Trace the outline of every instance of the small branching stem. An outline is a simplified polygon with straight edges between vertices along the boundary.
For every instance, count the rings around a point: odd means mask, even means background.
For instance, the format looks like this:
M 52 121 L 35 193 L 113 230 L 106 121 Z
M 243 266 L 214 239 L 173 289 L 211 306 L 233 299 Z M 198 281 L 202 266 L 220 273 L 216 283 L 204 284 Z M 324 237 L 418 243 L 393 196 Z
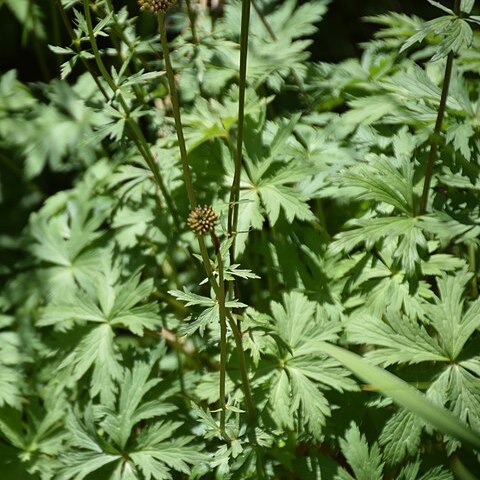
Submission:
M 127 104 L 107 70 L 104 64 L 100 54 L 94 33 L 90 8 L 90 0 L 84 0 L 84 10 L 90 42 L 97 66 L 101 74 L 113 93 L 118 99 L 121 106 L 124 111 L 125 121 L 130 130 L 131 136 L 141 155 L 142 155 L 151 171 L 158 186 L 165 200 L 177 230 L 179 230 L 179 221 L 177 213 L 172 200 L 168 192 L 161 176 L 157 165 L 152 155 L 147 142 L 143 134 L 136 121 L 130 115 L 130 110 Z
M 80 55 L 80 45 L 79 40 L 75 33 L 73 29 L 63 6 L 61 0 L 57 0 L 57 6 L 59 10 L 62 20 L 67 31 L 69 35 L 72 40 L 73 45 L 78 54 L 81 61 L 86 69 L 90 74 L 97 86 L 97 87 L 102 94 L 106 100 L 109 100 L 108 94 L 99 80 L 97 75 L 88 61 L 84 57 Z
M 453 50 L 448 53 L 445 69 L 440 101 L 438 109 L 436 121 L 433 134 L 430 141 L 430 147 L 424 179 L 423 189 L 418 211 L 418 215 L 422 215 L 425 214 L 434 167 L 439 137 L 446 109 L 447 100 L 453 65 L 454 54 Z M 460 0 L 455 0 L 454 9 L 455 14 L 459 15 L 460 11 Z
M 111 0 L 107 0 L 106 4 L 108 11 L 107 13 L 112 15 L 112 31 L 111 40 L 117 52 L 119 59 L 124 63 L 127 59 L 122 55 L 121 44 L 124 43 L 128 48 L 131 53 L 131 58 L 133 62 L 136 73 L 142 69 L 141 60 L 137 58 L 134 45 L 127 38 L 119 22 Z M 144 103 L 145 97 L 144 92 L 141 86 L 137 84 L 133 84 L 133 89 L 137 98 L 139 99 L 140 103 Z M 127 65 L 125 71 L 129 76 L 132 73 L 129 65 Z

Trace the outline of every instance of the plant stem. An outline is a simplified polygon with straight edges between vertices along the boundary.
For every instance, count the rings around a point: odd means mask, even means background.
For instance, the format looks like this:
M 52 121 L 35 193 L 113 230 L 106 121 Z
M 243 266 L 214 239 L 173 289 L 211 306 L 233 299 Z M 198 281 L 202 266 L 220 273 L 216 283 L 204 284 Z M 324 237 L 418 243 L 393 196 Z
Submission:
M 239 362 L 239 366 L 242 384 L 242 388 L 245 398 L 247 413 L 250 423 L 255 417 L 255 408 L 251 394 L 247 368 L 243 348 L 242 335 L 237 323 L 229 310 L 225 308 L 225 304 L 222 305 L 219 301 L 219 310 L 224 309 L 230 327 L 233 333 Z M 215 278 L 211 265 L 210 259 L 207 252 L 205 242 L 202 236 L 197 236 L 202 258 L 206 273 L 210 284 L 218 300 L 221 298 L 220 288 Z
M 250 9 L 250 0 L 242 0 L 241 34 L 240 39 L 240 58 L 239 81 L 238 118 L 237 137 L 234 170 L 234 175 L 230 192 L 228 215 L 228 236 L 235 235 L 238 221 L 238 208 L 242 162 L 243 135 L 246 79 L 246 74 L 248 47 L 248 40 Z M 230 259 L 232 265 L 234 263 L 235 255 L 235 236 L 230 249 Z
M 189 166 L 181 118 L 178 96 L 175 84 L 174 74 L 170 59 L 169 50 L 165 26 L 165 12 L 158 12 L 158 24 L 167 76 L 169 87 L 176 130 L 182 165 L 185 184 L 190 205 L 190 209 L 194 209 L 196 205 L 196 200 L 193 185 L 192 177 Z
M 90 42 L 97 66 L 101 74 L 111 89 L 114 95 L 116 95 L 125 114 L 125 120 L 130 129 L 132 136 L 134 142 L 152 172 L 155 180 L 161 191 L 171 215 L 176 229 L 180 230 L 180 225 L 177 213 L 173 203 L 164 183 L 146 140 L 136 121 L 130 117 L 130 110 L 127 104 L 115 83 L 106 68 L 100 55 L 94 34 L 92 20 L 89 6 L 90 0 L 84 0 L 84 10 Z
M 190 0 L 186 0 L 187 13 L 188 13 L 191 28 L 192 38 L 194 44 L 198 44 L 199 42 L 198 37 L 196 31 L 195 18 L 195 14 L 192 7 L 191 2 Z
M 453 50 L 448 53 L 445 69 L 444 77 L 441 94 L 440 102 L 433 134 L 430 141 L 430 149 L 425 174 L 422 194 L 419 206 L 418 214 L 422 215 L 426 212 L 426 208 L 434 166 L 435 158 L 437 150 L 438 138 L 441 131 L 442 124 L 445 113 L 449 87 L 451 77 L 454 54 Z M 459 15 L 460 11 L 460 0 L 455 0 L 454 9 L 455 14 Z
M 95 72 L 88 61 L 80 55 L 81 50 L 79 40 L 74 31 L 67 16 L 63 6 L 61 0 L 57 0 L 57 6 L 60 12 L 61 17 L 67 31 L 78 54 L 81 61 L 89 73 L 90 73 L 98 88 L 106 100 L 110 100 L 109 99 L 108 95 L 103 86 L 100 82 Z
M 469 271 L 472 272 L 473 276 L 470 283 L 471 287 L 471 294 L 473 299 L 478 298 L 478 294 L 477 269 L 477 260 L 476 262 L 477 245 L 472 240 L 468 244 L 468 255 Z
M 107 0 L 106 5 L 108 10 L 106 14 L 111 14 L 113 22 L 111 31 L 114 35 L 110 34 L 111 41 L 117 52 L 117 56 L 123 64 L 127 60 L 123 55 L 121 49 L 121 44 L 124 43 L 128 48 L 131 53 L 131 58 L 136 72 L 140 71 L 143 66 L 139 64 L 139 60 L 137 57 L 134 46 L 125 35 L 119 22 L 111 0 Z M 132 86 L 136 96 L 141 104 L 145 102 L 145 97 L 143 89 L 140 85 L 134 84 Z M 133 74 L 129 65 L 126 65 L 125 72 L 129 75 Z
M 226 326 L 221 326 L 227 317 L 232 329 L 238 355 L 242 381 L 242 387 L 245 398 L 249 420 L 253 419 L 254 415 L 254 406 L 251 395 L 247 369 L 243 350 L 241 333 L 238 328 L 234 319 L 225 305 L 225 294 L 223 278 L 219 285 L 216 280 L 212 268 L 211 263 L 203 236 L 197 234 L 197 238 L 206 274 L 210 284 L 216 296 L 219 306 L 219 319 L 221 330 L 224 328 L 225 342 L 221 342 L 221 359 L 223 350 L 226 364 Z M 170 59 L 169 50 L 165 28 L 165 13 L 161 11 L 158 15 L 158 22 L 160 35 L 171 99 L 178 141 L 184 176 L 184 180 L 188 196 L 191 209 L 195 208 L 196 201 L 184 137 L 177 91 L 176 92 L 174 74 Z M 221 374 L 220 389 L 222 385 L 222 367 Z M 222 397 L 222 390 L 219 395 Z M 223 399 L 225 395 L 223 389 Z
M 217 257 L 219 281 L 219 293 L 220 295 L 218 299 L 219 309 L 220 337 L 220 383 L 219 387 L 220 401 L 220 428 L 222 435 L 226 436 L 225 427 L 226 406 L 225 393 L 226 372 L 227 352 L 227 333 L 226 318 L 225 295 L 224 269 L 223 262 L 219 246 L 219 242 L 214 232 L 212 232 L 212 238 L 214 242 Z

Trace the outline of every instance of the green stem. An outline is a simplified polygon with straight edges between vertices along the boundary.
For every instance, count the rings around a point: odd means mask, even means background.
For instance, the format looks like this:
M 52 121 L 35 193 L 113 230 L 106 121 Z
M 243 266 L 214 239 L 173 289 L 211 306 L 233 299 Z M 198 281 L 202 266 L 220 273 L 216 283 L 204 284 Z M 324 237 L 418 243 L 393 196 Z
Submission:
M 224 269 L 223 262 L 219 247 L 219 242 L 214 232 L 212 232 L 212 237 L 215 247 L 218 265 L 219 285 L 219 295 L 218 299 L 219 309 L 220 337 L 220 383 L 219 387 L 220 403 L 220 429 L 224 437 L 226 435 L 225 428 L 226 405 L 225 392 L 226 373 L 227 351 L 227 334 L 226 317 L 225 296 Z
M 468 256 L 469 270 L 473 275 L 471 282 L 471 294 L 474 299 L 478 298 L 478 292 L 477 269 L 477 260 L 476 262 L 477 245 L 473 242 L 468 242 Z
M 227 311 L 227 316 L 230 327 L 233 333 L 236 347 L 242 384 L 242 388 L 245 398 L 246 407 L 249 423 L 252 424 L 255 418 L 255 407 L 251 393 L 247 367 L 243 347 L 242 333 L 234 318 L 232 317 L 231 313 Z
M 198 44 L 199 42 L 198 37 L 196 32 L 195 15 L 190 0 L 186 0 L 187 13 L 188 13 L 191 28 L 192 38 L 194 44 Z
M 248 51 L 248 40 L 250 9 L 250 0 L 242 0 L 241 34 L 240 39 L 240 58 L 239 81 L 238 120 L 237 137 L 234 168 L 234 175 L 230 192 L 228 215 L 228 223 L 227 227 L 229 236 L 235 235 L 238 222 L 238 208 L 242 162 L 243 135 L 246 80 L 247 57 Z M 235 236 L 230 249 L 230 259 L 232 265 L 234 263 L 235 255 Z
M 435 158 L 437 150 L 439 136 L 446 109 L 446 105 L 453 64 L 454 53 L 453 50 L 448 53 L 445 69 L 440 101 L 438 109 L 436 121 L 433 134 L 430 141 L 430 149 L 425 174 L 422 195 L 420 201 L 418 213 L 420 215 L 425 214 L 427 205 L 430 186 L 434 168 Z M 454 9 L 455 14 L 459 16 L 460 10 L 460 0 L 455 0 Z
M 177 136 L 182 164 L 184 179 L 191 210 L 194 209 L 196 205 L 196 200 L 193 185 L 192 177 L 189 166 L 186 146 L 183 131 L 178 96 L 175 82 L 173 68 L 170 59 L 169 50 L 165 26 L 165 12 L 158 12 L 158 24 L 164 58 L 172 105 Z
M 113 45 L 117 53 L 117 56 L 122 64 L 126 62 L 126 58 L 122 53 L 121 44 L 124 43 L 128 48 L 132 54 L 131 58 L 136 72 L 140 71 L 141 67 L 137 62 L 136 55 L 134 46 L 129 42 L 124 33 L 114 9 L 111 0 L 107 0 L 106 4 L 108 9 L 107 14 L 110 14 L 113 21 L 110 38 Z M 143 89 L 139 84 L 133 84 L 132 87 L 138 100 L 141 104 L 145 104 L 145 97 Z M 125 73 L 130 76 L 132 75 L 132 70 L 128 64 L 125 69 Z
M 72 44 L 74 47 L 81 61 L 95 82 L 98 88 L 106 100 L 109 100 L 108 94 L 99 80 L 98 77 L 88 61 L 80 55 L 81 51 L 80 45 L 80 41 L 71 25 L 67 15 L 63 6 L 61 0 L 57 0 L 57 6 L 60 12 L 61 17 L 65 27 L 69 35 L 72 40 Z
M 250 422 L 252 422 L 255 416 L 255 408 L 251 394 L 250 385 L 243 347 L 242 335 L 237 323 L 228 309 L 219 302 L 219 310 L 223 310 L 233 333 L 239 362 L 239 366 L 242 384 L 242 388 L 245 398 L 247 413 Z M 217 299 L 221 298 L 220 288 L 213 273 L 210 259 L 208 255 L 204 239 L 202 236 L 197 236 L 201 254 L 207 277 Z

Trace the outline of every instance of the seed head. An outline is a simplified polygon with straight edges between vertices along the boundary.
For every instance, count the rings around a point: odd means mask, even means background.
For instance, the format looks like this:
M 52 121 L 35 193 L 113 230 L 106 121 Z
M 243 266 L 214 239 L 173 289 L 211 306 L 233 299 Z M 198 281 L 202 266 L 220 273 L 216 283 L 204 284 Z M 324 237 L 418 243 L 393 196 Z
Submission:
M 190 213 L 187 222 L 188 226 L 198 235 L 203 235 L 213 231 L 217 222 L 218 215 L 215 212 L 211 206 L 205 205 L 195 207 Z
M 177 0 L 138 0 L 138 3 L 141 9 L 141 10 L 145 10 L 149 11 L 153 13 L 157 13 L 161 11 L 165 11 L 171 7 Z

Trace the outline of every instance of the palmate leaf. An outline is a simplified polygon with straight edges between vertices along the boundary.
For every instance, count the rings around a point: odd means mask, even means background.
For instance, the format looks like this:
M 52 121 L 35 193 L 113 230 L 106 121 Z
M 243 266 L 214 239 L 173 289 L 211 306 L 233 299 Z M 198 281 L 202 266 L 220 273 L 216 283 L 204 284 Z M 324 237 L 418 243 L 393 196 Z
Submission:
M 310 172 L 312 168 L 296 168 L 292 166 L 284 168 L 272 175 L 263 177 L 256 183 L 249 181 L 244 181 L 241 185 L 238 232 L 246 232 L 251 228 L 262 229 L 264 217 L 268 218 L 273 227 L 277 221 L 282 210 L 288 222 L 292 223 L 295 219 L 309 221 L 315 219 L 307 203 L 308 197 L 300 191 L 297 187 L 288 185 L 304 178 Z M 265 208 L 262 207 L 262 202 Z
M 76 290 L 79 283 L 84 288 L 91 283 L 91 279 L 99 271 L 100 259 L 103 252 L 93 246 L 94 242 L 101 237 L 103 233 L 100 228 L 106 216 L 106 210 L 98 209 L 90 202 L 79 194 L 79 198 L 71 199 L 67 204 L 67 199 L 60 196 L 56 200 L 66 209 L 60 214 L 47 220 L 49 208 L 59 208 L 53 196 L 41 212 L 33 214 L 30 219 L 30 233 L 34 240 L 28 248 L 38 260 L 44 262 L 49 279 L 47 287 L 51 299 L 63 298 L 71 292 Z
M 480 304 L 478 300 L 471 303 L 469 308 L 465 308 L 463 296 L 467 283 L 471 276 L 466 270 L 461 270 L 452 275 L 442 274 L 437 280 L 440 296 L 429 299 L 420 299 L 423 312 L 422 321 L 428 325 L 429 333 L 417 319 L 399 315 L 394 309 L 386 312 L 383 319 L 366 314 L 360 314 L 348 324 L 347 329 L 350 341 L 374 345 L 379 347 L 367 352 L 365 357 L 376 363 L 380 363 L 386 366 L 393 364 L 410 364 L 422 362 L 434 362 L 438 371 L 427 391 L 427 397 L 437 404 L 450 409 L 456 416 L 476 430 L 480 431 L 480 404 L 478 400 L 480 393 L 480 365 L 476 357 L 459 359 L 472 335 L 480 326 L 479 313 Z M 408 432 L 402 430 L 404 422 L 414 422 L 406 417 L 400 421 L 392 420 L 393 424 L 386 431 L 384 439 L 397 460 L 408 451 L 403 443 L 408 439 Z M 454 451 L 461 443 L 448 438 L 448 451 Z M 415 421 L 415 430 L 418 436 L 419 423 Z M 431 334 L 435 329 L 436 335 Z
M 480 362 L 477 356 L 476 358 L 461 362 L 456 365 L 448 365 L 435 381 L 432 384 L 427 391 L 427 397 L 437 404 L 447 407 L 464 422 L 469 425 L 476 431 L 480 431 Z M 450 454 L 462 445 L 457 439 L 447 438 L 447 448 Z
M 464 301 L 463 297 L 466 286 L 472 275 L 464 269 L 454 275 L 448 275 L 445 273 L 437 279 L 438 288 L 440 295 L 436 298 L 434 304 L 425 304 L 424 307 L 431 324 L 438 333 L 442 347 L 446 355 L 452 360 L 456 360 L 463 350 L 466 343 L 472 335 L 480 326 L 480 298 L 473 302 L 464 314 Z
M 294 292 L 283 295 L 283 305 L 272 301 L 271 307 L 276 323 L 276 333 L 290 349 L 280 356 L 280 367 L 271 379 L 270 390 L 270 404 L 272 408 L 272 416 L 279 426 L 289 428 L 293 426 L 295 413 L 302 412 L 302 422 L 313 435 L 319 438 L 326 418 L 330 413 L 330 407 L 322 390 L 333 389 L 340 391 L 357 389 L 355 385 L 336 361 L 332 361 L 319 353 L 319 345 L 325 340 L 336 340 L 340 325 L 338 321 L 328 319 L 325 310 L 315 303 L 310 301 L 301 293 Z
M 274 33 L 275 39 L 271 37 L 262 20 L 256 15 L 252 15 L 249 37 L 249 56 L 252 60 L 248 65 L 247 77 L 251 80 L 260 83 L 265 81 L 274 91 L 278 91 L 283 82 L 282 78 L 289 76 L 292 68 L 301 73 L 305 68 L 305 60 L 309 55 L 305 50 L 310 41 L 300 40 L 294 40 L 300 37 L 304 37 L 316 31 L 316 24 L 327 10 L 328 1 L 318 0 L 299 5 L 297 0 L 289 0 L 281 3 L 276 2 L 275 7 L 264 12 L 266 20 Z M 241 21 L 238 1 L 227 3 L 222 24 L 233 40 L 239 39 Z
M 157 423 L 143 430 L 137 439 L 135 450 L 128 455 L 138 470 L 142 472 L 146 480 L 155 479 L 172 479 L 170 469 L 188 474 L 190 470 L 189 465 L 193 465 L 204 461 L 208 458 L 200 451 L 199 445 L 188 445 L 192 442 L 192 437 L 188 437 L 178 436 L 177 429 L 181 426 L 181 422 L 166 422 L 162 423 Z
M 338 253 L 342 251 L 349 252 L 359 245 L 364 244 L 367 249 L 371 249 L 377 242 L 383 239 L 387 246 L 392 243 L 396 246 L 394 256 L 399 258 L 402 265 L 406 272 L 413 273 L 416 263 L 420 261 L 418 248 L 426 248 L 426 240 L 418 217 L 386 217 L 352 220 L 349 224 L 355 228 L 341 233 L 336 236 L 336 240 L 329 246 L 333 254 Z
M 340 439 L 340 447 L 355 476 L 350 475 L 344 468 L 340 469 L 335 476 L 335 480 L 382 480 L 384 477 L 384 466 L 390 459 L 386 449 L 382 453 L 376 441 L 370 446 L 356 424 L 352 422 L 343 439 Z M 399 480 L 453 480 L 452 473 L 439 466 L 430 469 L 425 472 L 425 466 L 422 470 L 422 464 L 420 460 L 417 460 L 412 463 L 405 465 L 396 477 Z M 417 444 L 420 439 L 418 437 Z
M 72 375 L 74 379 L 78 380 L 93 368 L 90 390 L 93 398 L 100 393 L 103 403 L 109 403 L 113 400 L 114 382 L 120 378 L 122 372 L 119 360 L 119 353 L 115 341 L 115 328 L 127 329 L 135 335 L 143 336 L 144 329 L 155 329 L 161 325 L 161 320 L 157 313 L 157 307 L 153 304 L 141 304 L 153 290 L 153 280 L 140 281 L 140 274 L 133 275 L 126 281 L 120 280 L 120 268 L 107 266 L 95 280 L 95 289 L 90 292 L 79 291 L 71 298 L 53 303 L 45 308 L 38 322 L 41 327 L 52 325 L 59 329 L 65 329 L 77 324 L 87 322 L 87 326 L 77 329 L 80 337 L 76 346 L 59 365 L 60 370 L 65 369 L 64 375 Z
M 0 432 L 2 437 L 2 446 L 0 450 L 0 464 L 6 471 L 2 471 L 2 478 L 9 480 L 24 479 L 53 478 L 54 473 L 61 465 L 59 457 L 64 450 L 66 433 L 63 426 L 66 410 L 65 398 L 57 393 L 55 398 L 42 398 L 43 405 L 31 395 L 29 409 L 22 412 L 8 407 L 0 408 Z
M 121 460 L 121 455 L 113 450 L 109 452 L 105 451 L 104 445 L 97 433 L 95 428 L 93 411 L 91 405 L 85 410 L 83 421 L 76 415 L 73 412 L 68 416 L 66 425 L 70 435 L 69 440 L 71 446 L 75 447 L 75 451 L 67 452 L 62 459 L 66 466 L 58 476 L 59 480 L 75 479 L 81 480 L 91 473 L 110 463 Z
M 429 36 L 435 37 L 440 36 L 442 37 L 440 44 L 436 49 L 436 52 L 430 61 L 435 61 L 444 57 L 451 51 L 458 52 L 462 47 L 471 45 L 473 37 L 473 33 L 471 28 L 467 22 L 453 14 L 452 15 L 439 17 L 424 23 L 417 33 L 404 43 L 400 51 L 401 52 L 407 49 L 414 44 L 422 41 Z
M 424 480 L 454 480 L 453 474 L 449 471 L 440 466 L 429 469 L 423 476 L 420 472 L 420 468 L 421 464 L 419 460 L 417 462 L 409 464 L 402 469 L 399 475 L 398 480 L 409 480 L 413 479 Z
M 143 400 L 147 393 L 159 383 L 160 379 L 149 378 L 152 370 L 152 363 L 137 362 L 131 370 L 125 370 L 121 382 L 120 394 L 118 400 L 116 408 L 102 408 L 97 410 L 97 415 L 102 417 L 101 425 L 105 432 L 119 449 L 124 450 L 135 426 L 140 422 L 149 419 L 162 416 L 177 409 L 174 405 L 166 403 L 158 399 L 147 401 Z M 164 348 L 160 355 L 165 354 Z
M 83 336 L 75 348 L 60 364 L 58 368 L 62 374 L 68 377 L 73 376 L 74 380 L 79 380 L 91 369 L 93 369 L 90 385 L 90 393 L 92 397 L 99 395 L 104 403 L 112 403 L 115 391 L 114 382 L 121 378 L 122 369 L 120 362 L 120 355 L 117 347 L 114 342 L 114 333 L 110 325 L 104 323 L 90 329 L 89 333 Z
M 192 438 L 177 434 L 181 422 L 161 421 L 157 419 L 173 411 L 176 407 L 157 398 L 145 402 L 144 397 L 159 383 L 159 379 L 149 378 L 156 357 L 163 355 L 163 350 L 155 353 L 149 363 L 137 362 L 131 370 L 125 369 L 119 381 L 120 393 L 117 404 L 114 408 L 102 405 L 90 405 L 84 411 L 83 418 L 77 413 L 70 413 L 67 422 L 70 448 L 63 457 L 64 467 L 59 476 L 60 480 L 81 479 L 109 464 L 113 464 L 110 474 L 104 473 L 107 480 L 129 480 L 172 479 L 172 470 L 189 473 L 188 465 L 201 462 L 206 459 L 198 445 L 191 444 Z
M 352 190 L 352 197 L 358 197 L 383 202 L 391 205 L 401 212 L 409 215 L 413 213 L 413 190 L 412 186 L 413 178 L 413 170 L 410 159 L 404 154 L 399 153 L 401 164 L 399 169 L 397 164 L 399 159 L 396 160 L 385 156 L 367 155 L 365 163 L 358 164 L 339 174 L 338 179 L 342 189 L 342 194 L 348 194 L 348 191 L 343 193 L 343 188 Z M 399 137 L 395 137 L 396 144 L 400 144 Z
M 348 302 L 353 305 L 358 305 L 357 313 L 375 316 L 380 318 L 387 309 L 394 311 L 399 311 L 403 310 L 412 320 L 421 317 L 425 315 L 420 299 L 423 298 L 431 298 L 432 293 L 427 282 L 423 281 L 419 282 L 415 290 L 415 294 L 412 294 L 412 289 L 408 277 L 400 272 L 396 272 L 393 265 L 388 268 L 386 266 L 377 264 L 371 273 L 367 267 L 365 267 L 366 272 L 362 272 L 358 282 L 360 286 L 350 293 L 356 293 L 356 296 L 350 296 Z M 366 281 L 362 277 L 365 273 Z M 372 277 L 368 278 L 369 272 Z

